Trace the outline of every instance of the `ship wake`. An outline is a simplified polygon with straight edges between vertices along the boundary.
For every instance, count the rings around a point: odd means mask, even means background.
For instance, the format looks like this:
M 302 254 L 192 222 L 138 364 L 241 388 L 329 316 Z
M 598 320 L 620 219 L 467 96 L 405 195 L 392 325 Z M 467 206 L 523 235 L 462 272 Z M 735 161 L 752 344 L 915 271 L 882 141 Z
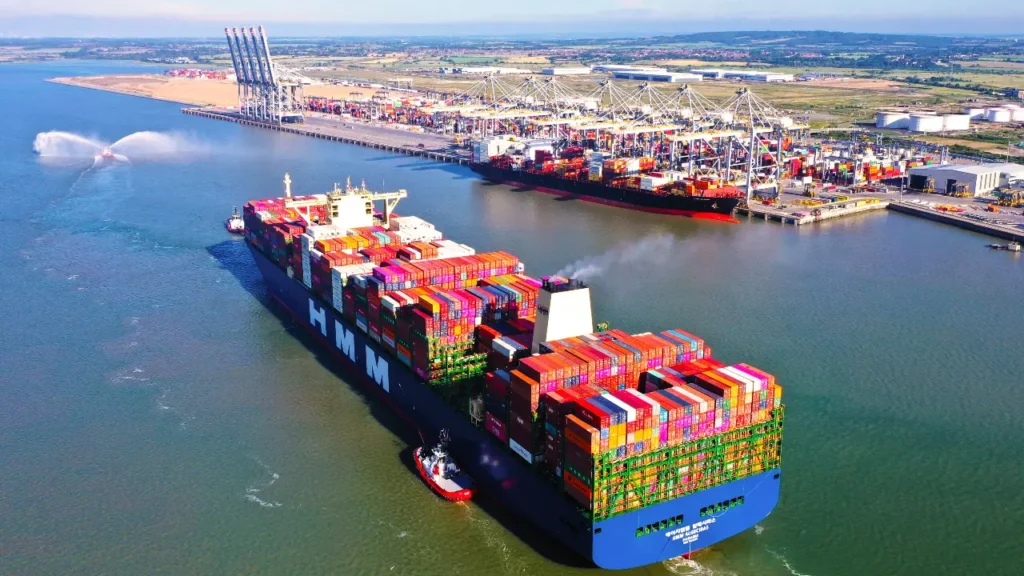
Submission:
M 670 573 L 682 576 L 737 576 L 736 573 L 725 571 L 717 571 L 692 559 L 681 557 L 677 557 L 663 562 L 662 564 Z
M 280 477 L 278 473 L 274 472 L 260 459 L 257 457 L 253 459 L 270 477 L 268 481 L 257 484 L 253 484 L 247 487 L 244 494 L 245 499 L 258 505 L 265 508 L 277 508 L 283 506 L 280 502 L 269 500 L 265 500 L 259 496 L 261 493 L 275 484 Z
M 811 576 L 811 575 L 799 572 L 794 569 L 786 558 L 781 554 L 771 549 L 766 546 L 765 549 L 768 553 L 781 562 L 782 564 L 789 572 L 792 576 Z

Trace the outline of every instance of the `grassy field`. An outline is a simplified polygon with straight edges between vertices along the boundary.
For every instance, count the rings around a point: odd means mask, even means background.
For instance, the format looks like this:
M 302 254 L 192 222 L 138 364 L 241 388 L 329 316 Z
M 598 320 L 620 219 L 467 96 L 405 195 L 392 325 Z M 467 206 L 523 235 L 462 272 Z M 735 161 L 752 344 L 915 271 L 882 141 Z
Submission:
M 922 79 L 933 77 L 954 77 L 962 81 L 982 86 L 994 90 L 1001 90 L 1007 88 L 1024 88 L 1024 68 L 1018 74 L 1011 68 L 987 73 L 976 71 L 953 70 L 948 72 L 939 72 L 904 70 L 896 70 L 886 71 L 883 76 L 889 78 L 901 78 L 915 76 Z
M 516 56 L 516 57 L 503 58 L 502 62 L 509 64 L 530 64 L 549 65 L 550 61 L 547 57 L 539 56 Z
M 878 108 L 905 105 L 958 108 L 957 104 L 977 94 L 968 91 L 907 84 L 883 79 L 871 81 L 858 76 L 845 82 L 805 82 L 781 84 L 742 83 L 733 81 L 716 82 L 706 81 L 693 85 L 696 90 L 714 102 L 723 103 L 744 87 L 749 88 L 769 103 L 796 116 L 810 118 L 812 127 L 842 127 L 872 121 Z M 316 73 L 327 78 L 363 79 L 376 82 L 386 81 L 405 68 L 432 68 L 446 64 L 433 60 L 397 60 L 384 67 L 372 59 L 346 61 L 347 70 Z M 418 74 L 413 76 L 412 86 L 417 89 L 461 92 L 480 82 L 480 78 Z M 567 88 L 586 95 L 596 90 L 604 75 L 560 77 L 558 81 Z M 810 71 L 850 75 L 848 70 L 836 69 L 785 69 L 795 74 Z M 503 62 L 520 67 L 539 68 L 540 64 L 525 64 L 521 61 L 532 57 L 512 57 Z M 654 87 L 669 96 L 680 88 L 675 84 L 659 84 Z M 615 84 L 625 90 L 635 89 L 641 83 L 616 80 Z M 513 86 L 523 81 L 521 76 L 501 77 L 503 84 Z M 474 57 L 456 57 L 464 61 Z
M 879 108 L 908 107 L 946 111 L 958 111 L 966 100 L 979 97 L 976 92 L 900 82 L 894 79 L 913 74 L 926 78 L 939 73 L 895 70 L 880 76 L 873 76 L 870 71 L 819 67 L 774 67 L 773 71 L 797 74 L 814 72 L 839 76 L 847 79 L 780 84 L 743 83 L 736 81 L 704 81 L 692 85 L 697 91 L 715 103 L 722 104 L 743 88 L 748 88 L 764 100 L 813 128 L 842 128 L 873 123 L 875 114 Z M 287 59 L 281 63 L 293 68 L 328 63 L 345 69 L 307 72 L 318 77 L 366 81 L 382 83 L 400 76 L 411 79 L 411 88 L 452 93 L 463 92 L 480 83 L 483 78 L 404 72 L 410 69 L 432 69 L 442 66 L 451 66 L 453 62 L 399 53 L 373 58 L 315 58 Z M 549 64 L 546 57 L 519 54 L 500 56 L 468 55 L 452 57 L 456 65 L 503 65 L 537 70 Z M 958 144 L 997 154 L 1007 148 L 1003 135 L 986 137 L 964 134 L 956 138 L 928 137 L 930 141 L 950 145 Z M 1024 68 L 1019 75 L 1007 66 L 1005 75 L 966 72 L 952 74 L 965 80 L 993 86 L 1024 86 Z M 584 95 L 595 92 L 606 75 L 558 77 L 558 81 L 567 88 Z M 708 62 L 696 59 L 651 60 L 644 64 L 681 67 L 739 67 L 743 62 Z M 654 84 L 655 88 L 669 97 L 681 87 L 677 84 Z M 499 80 L 510 88 L 524 81 L 524 76 L 510 75 Z M 635 90 L 641 82 L 616 80 L 615 85 L 626 91 Z
M 1024 72 L 1024 61 L 1013 61 L 1009 62 L 994 60 L 989 60 L 981 59 L 977 61 L 954 61 L 953 63 L 963 66 L 965 68 L 993 69 L 994 70 L 1019 70 Z

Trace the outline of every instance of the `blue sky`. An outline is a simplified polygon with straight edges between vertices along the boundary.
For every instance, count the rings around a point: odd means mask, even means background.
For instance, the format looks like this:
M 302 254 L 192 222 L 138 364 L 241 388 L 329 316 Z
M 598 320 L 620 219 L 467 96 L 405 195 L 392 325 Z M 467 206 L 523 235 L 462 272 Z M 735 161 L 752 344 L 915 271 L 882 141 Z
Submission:
M 530 30 L 529 21 L 543 20 L 546 32 L 627 29 L 633 34 L 642 33 L 647 25 L 654 33 L 714 30 L 785 29 L 817 29 L 916 33 L 1024 33 L 1024 3 L 1019 0 L 930 0 L 914 3 L 898 3 L 887 0 L 828 1 L 792 0 L 720 0 L 695 2 L 687 0 L 588 0 L 556 3 L 549 0 L 474 1 L 434 0 L 390 0 L 371 2 L 328 0 L 283 1 L 279 0 L 47 0 L 0 0 L 0 33 L 37 35 L 51 27 L 53 34 L 93 35 L 114 32 L 126 35 L 198 35 L 209 26 L 212 35 L 225 24 L 263 23 L 289 34 L 300 34 L 304 27 L 311 35 L 337 29 L 336 35 L 358 34 L 361 28 L 369 34 L 382 34 L 391 29 L 398 34 L 413 34 L 420 25 L 426 33 L 451 34 L 500 31 L 503 26 L 516 33 Z M 457 23 L 488 23 L 485 28 L 459 28 Z M 455 24 L 446 28 L 435 24 Z

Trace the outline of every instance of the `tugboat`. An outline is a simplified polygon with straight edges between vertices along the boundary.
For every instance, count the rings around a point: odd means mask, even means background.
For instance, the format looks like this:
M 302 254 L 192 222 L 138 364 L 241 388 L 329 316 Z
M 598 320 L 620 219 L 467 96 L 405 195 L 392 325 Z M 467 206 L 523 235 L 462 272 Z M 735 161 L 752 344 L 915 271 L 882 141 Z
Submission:
M 242 217 L 239 213 L 236 206 L 235 208 L 234 206 L 232 215 L 226 220 L 225 225 L 228 232 L 236 234 L 242 234 L 245 228 L 244 221 Z
M 997 244 L 989 244 L 988 247 L 993 249 L 1010 251 L 1013 252 L 1021 252 L 1021 244 L 1016 242 L 1011 242 L 1005 245 Z
M 448 452 L 447 447 L 449 438 L 447 430 L 441 430 L 438 443 L 427 453 L 422 446 L 415 449 L 413 456 L 419 473 L 426 483 L 440 496 L 448 501 L 459 502 L 469 500 L 474 495 L 474 482 L 470 476 L 460 470 Z

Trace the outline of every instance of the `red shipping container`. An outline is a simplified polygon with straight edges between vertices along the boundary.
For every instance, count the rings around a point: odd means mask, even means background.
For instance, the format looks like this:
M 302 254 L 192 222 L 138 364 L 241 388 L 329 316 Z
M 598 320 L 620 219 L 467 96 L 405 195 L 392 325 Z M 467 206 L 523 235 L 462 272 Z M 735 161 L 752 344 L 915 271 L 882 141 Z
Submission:
M 504 422 L 489 412 L 487 413 L 486 424 L 487 430 L 506 445 L 508 442 L 508 436 L 505 422 Z

